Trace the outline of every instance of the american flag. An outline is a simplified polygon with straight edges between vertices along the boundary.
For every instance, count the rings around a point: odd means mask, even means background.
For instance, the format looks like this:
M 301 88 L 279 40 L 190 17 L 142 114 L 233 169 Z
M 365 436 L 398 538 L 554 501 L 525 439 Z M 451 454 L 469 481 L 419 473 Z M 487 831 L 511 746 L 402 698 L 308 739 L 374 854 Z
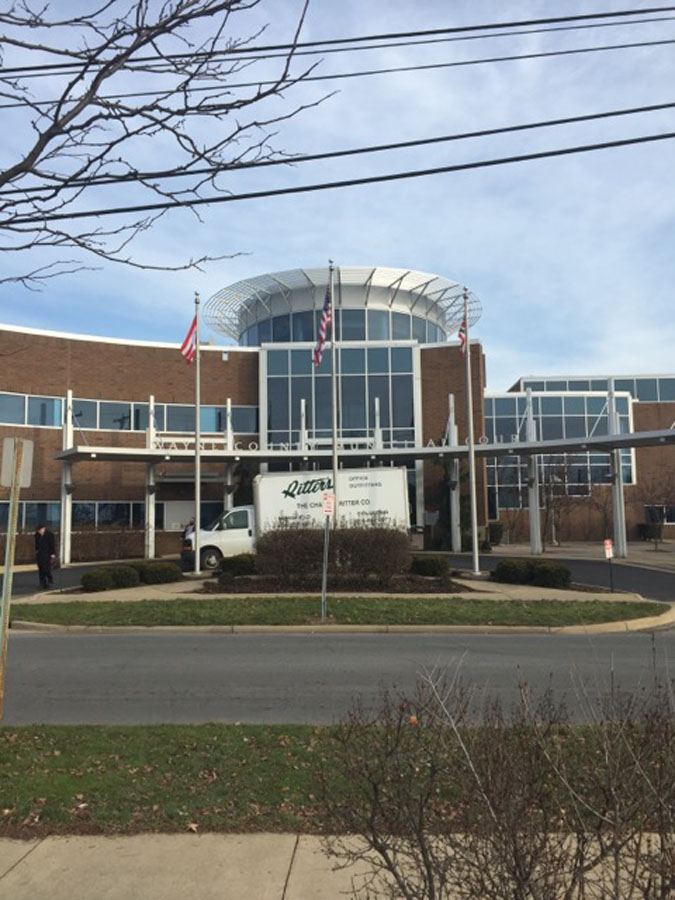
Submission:
M 186 360 L 188 364 L 192 363 L 196 354 L 197 317 L 196 314 L 181 347 L 180 351 Z
M 463 319 L 460 325 L 458 332 L 458 337 L 462 354 L 466 354 L 467 326 L 466 319 Z
M 331 289 L 329 284 L 327 289 L 318 330 L 317 341 L 313 353 L 313 360 L 314 366 L 320 366 L 326 341 L 328 329 L 332 321 L 332 306 Z

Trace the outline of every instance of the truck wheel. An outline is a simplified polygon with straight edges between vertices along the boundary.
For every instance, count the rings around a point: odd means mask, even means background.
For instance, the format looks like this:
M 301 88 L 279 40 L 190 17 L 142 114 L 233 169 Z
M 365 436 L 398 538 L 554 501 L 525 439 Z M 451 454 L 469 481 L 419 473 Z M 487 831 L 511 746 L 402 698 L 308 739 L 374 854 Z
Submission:
M 206 548 L 200 553 L 201 569 L 212 571 L 218 568 L 219 565 L 222 558 L 222 555 L 218 549 L 214 548 Z

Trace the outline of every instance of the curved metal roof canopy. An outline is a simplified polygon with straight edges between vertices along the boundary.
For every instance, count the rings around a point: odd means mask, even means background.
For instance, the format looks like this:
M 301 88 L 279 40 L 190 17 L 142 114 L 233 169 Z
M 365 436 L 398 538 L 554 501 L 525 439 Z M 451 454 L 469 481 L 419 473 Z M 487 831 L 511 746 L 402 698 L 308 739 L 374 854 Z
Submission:
M 363 307 L 382 308 L 396 303 L 396 307 L 432 319 L 449 335 L 458 330 L 463 317 L 463 285 L 444 277 L 410 270 L 385 267 L 335 267 L 336 305 L 340 308 L 341 288 L 363 289 Z M 207 300 L 203 309 L 204 320 L 213 330 L 225 334 L 237 342 L 248 325 L 272 315 L 273 300 L 282 298 L 287 311 L 294 309 L 293 294 L 310 291 L 314 297 L 314 308 L 320 307 L 329 281 L 329 267 L 296 269 L 266 274 L 243 280 L 222 289 Z M 469 326 L 475 324 L 481 316 L 482 308 L 479 299 L 469 290 Z M 386 298 L 386 302 L 374 299 L 376 295 Z

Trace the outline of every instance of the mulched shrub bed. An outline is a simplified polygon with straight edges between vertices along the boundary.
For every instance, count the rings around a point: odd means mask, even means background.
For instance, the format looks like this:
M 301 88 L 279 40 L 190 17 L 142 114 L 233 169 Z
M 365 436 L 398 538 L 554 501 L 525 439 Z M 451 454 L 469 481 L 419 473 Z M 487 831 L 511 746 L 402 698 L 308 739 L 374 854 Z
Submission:
M 449 578 L 426 577 L 409 573 L 392 576 L 385 584 L 378 576 L 366 577 L 354 575 L 329 576 L 327 585 L 329 592 L 370 592 L 380 594 L 425 594 L 450 593 L 455 594 L 472 592 L 471 588 L 462 585 Z M 253 575 L 210 580 L 204 583 L 204 593 L 230 594 L 283 593 L 314 593 L 321 590 L 321 576 L 298 576 L 292 579 L 284 579 L 271 575 Z

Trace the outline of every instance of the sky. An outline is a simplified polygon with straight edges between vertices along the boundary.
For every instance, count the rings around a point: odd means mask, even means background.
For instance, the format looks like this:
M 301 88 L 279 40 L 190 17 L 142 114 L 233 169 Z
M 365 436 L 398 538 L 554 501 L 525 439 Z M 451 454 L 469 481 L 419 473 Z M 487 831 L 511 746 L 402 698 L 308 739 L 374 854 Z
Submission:
M 279 270 L 326 265 L 329 258 L 339 265 L 391 266 L 438 274 L 467 285 L 481 301 L 483 313 L 471 334 L 484 345 L 489 390 L 504 391 L 520 376 L 661 373 L 675 372 L 675 177 L 675 140 L 374 185 L 201 207 L 198 219 L 187 210 L 168 213 L 129 248 L 135 258 L 159 265 L 202 255 L 225 256 L 196 272 L 152 271 L 81 259 L 100 268 L 51 279 L 38 293 L 12 283 L 0 284 L 0 323 L 119 338 L 181 342 L 191 319 L 195 290 L 204 300 L 239 279 Z M 320 103 L 277 125 L 271 144 L 287 153 L 302 154 L 423 138 L 674 101 L 675 44 L 323 81 L 299 85 L 259 112 L 282 115 L 302 104 Z M 234 193 L 455 164 L 675 130 L 675 110 L 651 113 L 349 158 L 229 174 L 221 184 Z M 311 40 L 649 7 L 658 4 L 611 0 L 480 0 L 313 0 L 301 37 Z M 675 40 L 675 10 L 659 22 L 332 54 L 312 59 L 321 75 L 642 41 Z M 301 0 L 264 1 L 237 20 L 237 34 L 250 34 L 269 22 L 257 44 L 290 39 Z M 0 166 L 12 164 L 29 135 L 19 127 L 0 133 Z M 28 259 L 4 252 L 5 275 L 54 257 L 34 249 Z M 159 142 L 138 151 L 162 166 L 166 148 Z M 206 333 L 220 344 L 227 339 Z

